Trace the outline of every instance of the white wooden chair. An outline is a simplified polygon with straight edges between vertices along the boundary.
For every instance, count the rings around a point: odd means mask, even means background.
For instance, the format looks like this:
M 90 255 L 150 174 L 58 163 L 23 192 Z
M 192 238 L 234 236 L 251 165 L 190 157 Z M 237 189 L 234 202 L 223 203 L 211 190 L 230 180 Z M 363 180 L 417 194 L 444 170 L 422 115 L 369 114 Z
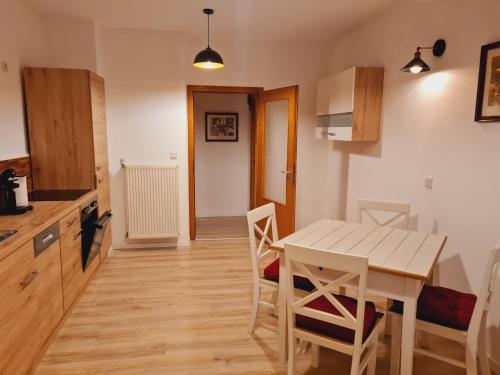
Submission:
M 252 334 L 254 330 L 259 306 L 264 306 L 269 308 L 275 310 L 279 286 L 279 261 L 278 252 L 269 249 L 269 245 L 278 240 L 278 231 L 274 203 L 270 203 L 254 209 L 247 213 L 248 228 L 252 263 L 253 289 L 253 302 L 248 330 Z M 295 285 L 299 288 L 307 290 L 315 288 L 307 279 L 301 278 L 295 278 Z M 271 289 L 273 293 L 271 303 L 261 299 L 261 287 L 266 287 Z M 261 267 L 266 258 L 271 258 L 272 262 L 265 267 L 263 275 L 261 277 Z M 259 221 L 265 223 L 263 229 L 258 225 Z
M 365 296 L 368 267 L 368 258 L 341 254 L 289 244 L 285 244 L 285 260 L 286 264 L 288 329 L 289 345 L 288 375 L 293 375 L 296 367 L 297 339 L 313 343 L 313 367 L 318 367 L 319 353 L 318 346 L 326 347 L 352 356 L 351 375 L 360 375 L 366 368 L 369 375 L 375 375 L 379 325 L 382 316 L 376 312 L 374 304 L 370 302 L 365 303 Z M 292 285 L 293 279 L 296 274 L 307 277 L 317 289 L 304 296 L 298 296 Z M 358 291 L 358 299 L 332 294 L 339 285 L 350 282 Z M 320 273 L 326 273 L 333 276 L 335 280 L 327 283 L 320 280 Z
M 409 228 L 409 217 L 411 205 L 409 203 L 399 202 L 394 202 L 360 199 L 362 200 L 358 200 L 358 218 L 360 223 L 366 222 L 381 226 L 394 226 L 398 228 L 408 230 Z M 391 331 L 391 316 L 387 316 L 386 319 L 385 334 L 389 335 Z M 391 299 L 387 299 L 386 308 L 388 310 L 392 306 L 393 302 Z M 342 292 L 346 292 L 343 289 Z
M 358 200 L 358 208 L 359 222 L 371 222 L 379 226 L 394 226 L 403 229 L 409 229 L 409 223 L 410 203 L 391 202 L 369 200 Z
M 465 345 L 465 362 L 446 357 L 441 354 L 416 346 L 415 352 L 465 369 L 468 375 L 478 375 L 476 358 L 479 357 L 482 375 L 491 375 L 490 369 L 485 347 L 478 348 L 479 345 L 483 346 L 485 341 L 479 339 L 481 329 L 484 325 L 490 300 L 500 265 L 500 244 L 491 252 L 480 291 L 471 312 L 462 314 L 471 320 L 464 319 L 458 328 L 456 322 L 448 322 L 445 318 L 426 309 L 421 295 L 417 309 L 417 318 L 416 331 L 440 336 L 460 343 Z M 391 359 L 391 375 L 395 375 L 399 373 L 401 338 L 401 317 L 402 307 L 395 305 L 389 314 L 393 315 Z M 453 292 L 466 298 L 474 300 L 474 295 L 458 292 L 448 289 L 430 286 L 430 288 L 449 293 Z M 454 306 L 449 306 L 454 309 Z

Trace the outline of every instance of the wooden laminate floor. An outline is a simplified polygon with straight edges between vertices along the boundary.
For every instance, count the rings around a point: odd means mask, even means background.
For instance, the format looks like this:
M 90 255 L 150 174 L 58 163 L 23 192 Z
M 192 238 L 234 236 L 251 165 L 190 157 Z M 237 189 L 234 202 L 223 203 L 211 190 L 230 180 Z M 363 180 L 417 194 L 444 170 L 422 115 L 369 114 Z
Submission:
M 115 251 L 101 268 L 49 348 L 37 370 L 36 375 L 113 374 L 146 374 L 205 375 L 218 374 L 245 375 L 286 374 L 286 368 L 277 363 L 277 320 L 264 311 L 259 315 L 258 328 L 253 336 L 246 332 L 251 303 L 251 265 L 247 240 L 226 240 L 222 241 L 195 241 L 190 248 L 175 250 L 153 250 Z M 350 358 L 341 354 L 322 349 L 319 369 L 310 368 L 309 354 L 301 355 L 298 374 L 317 375 L 335 374 L 340 375 L 349 374 Z M 464 374 L 463 370 L 430 359 L 417 357 L 414 374 L 439 375 Z M 388 374 L 388 339 L 381 337 L 376 374 Z M 431 346 L 445 353 L 463 353 L 463 348 L 431 338 Z
M 234 216 L 230 217 L 200 217 L 196 218 L 196 239 L 239 239 L 248 237 L 248 231 L 247 220 L 245 216 Z

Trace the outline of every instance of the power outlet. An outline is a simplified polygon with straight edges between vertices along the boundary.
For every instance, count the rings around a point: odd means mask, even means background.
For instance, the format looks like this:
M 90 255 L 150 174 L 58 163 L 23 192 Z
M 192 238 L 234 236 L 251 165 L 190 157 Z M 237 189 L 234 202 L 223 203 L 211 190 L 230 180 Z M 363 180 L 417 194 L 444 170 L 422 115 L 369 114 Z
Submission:
M 177 160 L 177 152 L 170 152 L 170 160 Z
M 432 189 L 433 187 L 433 178 L 432 176 L 429 176 L 425 177 L 425 187 L 428 189 Z
M 4 61 L 1 61 L 0 66 L 0 68 L 3 73 L 7 73 L 9 70 L 8 63 Z

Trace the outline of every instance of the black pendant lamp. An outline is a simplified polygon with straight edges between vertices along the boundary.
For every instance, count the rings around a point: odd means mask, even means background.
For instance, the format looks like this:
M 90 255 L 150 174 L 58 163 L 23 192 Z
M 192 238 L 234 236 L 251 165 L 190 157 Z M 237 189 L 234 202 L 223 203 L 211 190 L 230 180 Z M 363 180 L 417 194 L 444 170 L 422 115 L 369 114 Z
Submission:
M 214 13 L 214 9 L 210 9 L 206 8 L 208 9 L 203 9 L 203 13 L 207 15 L 208 25 L 208 44 L 207 48 L 199 52 L 195 57 L 193 65 L 198 68 L 205 69 L 218 69 L 223 67 L 224 63 L 222 58 L 219 53 L 214 50 L 210 48 L 210 26 L 209 17 Z
M 445 51 L 446 47 L 446 43 L 444 39 L 439 39 L 434 43 L 433 47 L 417 47 L 417 51 L 415 52 L 414 57 L 410 62 L 401 69 L 401 71 L 416 74 L 424 72 L 427 72 L 431 70 L 430 66 L 425 63 L 421 58 L 421 50 L 425 50 L 429 49 L 432 50 L 434 56 L 439 57 L 443 55 Z

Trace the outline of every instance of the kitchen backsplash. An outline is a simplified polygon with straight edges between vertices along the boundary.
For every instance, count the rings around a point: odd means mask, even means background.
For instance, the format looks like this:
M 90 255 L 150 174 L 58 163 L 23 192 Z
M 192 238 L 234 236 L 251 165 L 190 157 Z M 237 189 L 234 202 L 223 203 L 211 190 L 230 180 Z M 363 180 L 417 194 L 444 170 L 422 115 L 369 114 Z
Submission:
M 27 175 L 27 185 L 28 191 L 33 191 L 32 182 L 31 160 L 29 156 L 24 157 L 5 160 L 0 160 L 0 172 L 9 167 L 15 170 L 17 175 Z

